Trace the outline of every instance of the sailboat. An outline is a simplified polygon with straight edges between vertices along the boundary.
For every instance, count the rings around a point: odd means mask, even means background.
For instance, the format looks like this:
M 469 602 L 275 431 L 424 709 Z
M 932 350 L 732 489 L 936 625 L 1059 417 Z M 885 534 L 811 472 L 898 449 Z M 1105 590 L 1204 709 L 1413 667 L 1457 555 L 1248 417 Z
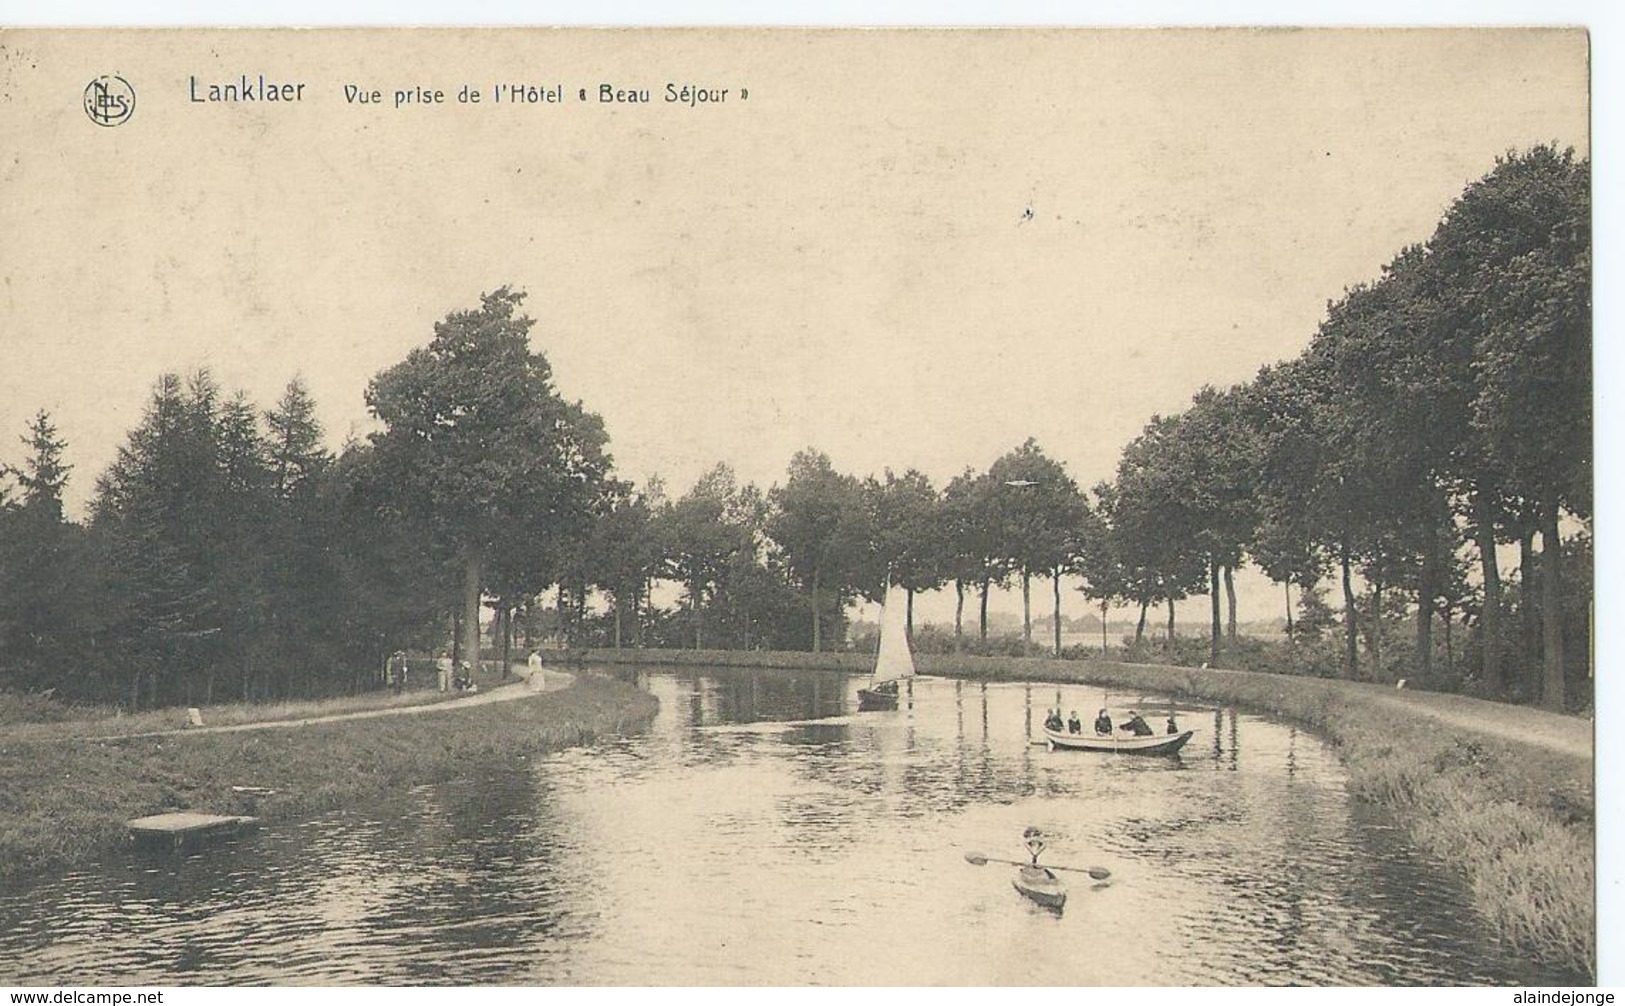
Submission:
M 894 584 L 888 584 L 882 611 L 879 648 L 869 688 L 858 689 L 859 711 L 893 710 L 898 707 L 899 682 L 915 675 L 914 663 L 907 635 L 907 598 L 904 589 Z

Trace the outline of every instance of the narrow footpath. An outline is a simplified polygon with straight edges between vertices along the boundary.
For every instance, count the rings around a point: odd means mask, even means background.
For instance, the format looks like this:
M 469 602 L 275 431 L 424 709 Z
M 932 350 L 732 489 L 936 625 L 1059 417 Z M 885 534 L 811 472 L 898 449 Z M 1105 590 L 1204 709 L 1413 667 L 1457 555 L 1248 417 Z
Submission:
M 1411 714 L 1420 714 L 1461 729 L 1487 734 L 1504 740 L 1526 743 L 1559 753 L 1587 759 L 1594 758 L 1595 724 L 1590 718 L 1561 714 L 1535 708 L 1494 702 L 1456 694 L 1397 689 L 1372 684 L 1378 703 Z
M 397 706 L 317 716 L 278 720 L 271 720 L 220 726 L 189 727 L 130 734 L 111 734 L 99 737 L 88 737 L 83 740 L 115 740 L 229 733 L 273 729 L 287 729 L 336 722 L 451 711 L 500 702 L 512 701 L 568 688 L 575 678 L 573 674 L 555 669 L 533 672 L 526 668 L 515 667 L 515 672 L 522 680 L 455 699 L 407 706 Z

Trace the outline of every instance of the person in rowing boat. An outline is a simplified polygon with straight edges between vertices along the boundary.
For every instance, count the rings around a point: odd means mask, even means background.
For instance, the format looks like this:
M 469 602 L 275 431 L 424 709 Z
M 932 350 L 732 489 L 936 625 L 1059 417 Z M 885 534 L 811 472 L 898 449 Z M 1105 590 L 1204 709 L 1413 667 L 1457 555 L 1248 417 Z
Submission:
M 1045 729 L 1058 733 L 1064 730 L 1065 726 L 1060 707 L 1054 707 L 1048 714 L 1044 722 Z
M 1038 868 L 1038 859 L 1046 844 L 1039 829 L 1030 825 L 1024 831 L 1024 843 L 1031 856 L 1031 868 Z
M 1070 714 L 1067 724 L 1067 729 L 1070 734 L 1081 734 L 1082 725 L 1075 709 Z
M 1100 709 L 1094 724 L 1094 728 L 1097 735 L 1104 736 L 1109 736 L 1113 731 L 1113 726 L 1112 721 L 1105 708 Z
M 1130 718 L 1120 725 L 1120 729 L 1131 731 L 1136 736 L 1149 736 L 1153 734 L 1153 730 L 1140 714 L 1133 710 L 1129 710 Z
M 1179 730 L 1174 714 L 1170 713 L 1166 722 L 1166 733 L 1170 735 L 1177 734 Z

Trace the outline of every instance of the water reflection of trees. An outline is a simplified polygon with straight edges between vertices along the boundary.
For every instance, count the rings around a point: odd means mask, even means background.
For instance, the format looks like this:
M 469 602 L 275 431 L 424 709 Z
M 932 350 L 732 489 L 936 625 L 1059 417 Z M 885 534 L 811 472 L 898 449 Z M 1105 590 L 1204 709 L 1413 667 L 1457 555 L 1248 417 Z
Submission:
M 820 671 L 799 672 L 745 668 L 719 668 L 682 676 L 701 700 L 690 712 L 689 725 L 740 724 L 768 721 L 794 721 L 841 715 L 846 685 L 851 676 L 840 672 Z
M 1253 720 L 1232 710 L 1186 711 L 1192 725 L 1209 733 L 1180 760 L 1049 752 L 1026 741 L 1047 703 L 1031 686 L 921 680 L 914 689 L 913 705 L 895 713 L 853 715 L 855 679 L 847 678 L 842 715 L 823 728 L 804 724 L 754 735 L 692 731 L 696 752 L 716 743 L 720 759 L 737 758 L 758 744 L 775 746 L 794 784 L 778 791 L 765 811 L 784 854 L 819 858 L 898 843 L 915 853 L 900 822 L 918 818 L 940 843 L 943 819 L 993 805 L 1043 800 L 1072 848 L 1096 850 L 1106 861 L 1155 872 L 1114 890 L 1137 918 L 1155 918 L 1180 935 L 1175 943 L 1192 949 L 1178 971 L 1194 980 L 1255 983 L 1379 981 L 1410 982 L 1425 974 L 1447 981 L 1483 942 L 1482 931 L 1464 924 L 1460 953 L 1442 954 L 1456 909 L 1434 912 L 1400 900 L 1426 886 L 1415 876 L 1387 868 L 1364 849 L 1370 838 L 1364 823 L 1354 819 L 1334 755 L 1293 728 Z M 735 682 L 715 709 L 744 719 L 777 709 L 800 722 L 829 707 L 827 696 L 793 688 L 749 691 Z M 1504 962 L 1495 961 L 1485 970 L 1505 975 Z
M 922 682 L 914 691 L 914 707 L 896 712 L 854 716 L 840 747 L 825 747 L 797 761 L 797 771 L 805 778 L 861 798 L 850 800 L 851 812 L 844 821 L 832 822 L 826 814 L 815 815 L 820 828 L 842 823 L 855 834 L 866 832 L 877 819 L 908 819 L 958 813 L 978 804 L 1011 802 L 1034 794 L 1071 795 L 1076 787 L 1062 775 L 1044 772 L 1034 764 L 1025 739 L 998 741 L 995 719 L 1020 715 L 1018 694 L 1003 688 L 1000 701 L 995 702 L 986 683 Z
M 523 765 L 485 769 L 429 789 L 413 833 L 387 837 L 411 843 L 426 855 L 420 862 L 404 865 L 409 879 L 375 915 L 373 928 L 381 940 L 434 941 L 436 952 L 403 956 L 404 975 L 411 981 L 428 984 L 514 981 L 514 969 L 561 939 L 590 937 L 595 918 L 579 901 L 591 878 L 581 871 L 592 860 L 553 801 L 547 774 Z
M 276 827 L 184 855 L 141 855 L 58 880 L 25 916 L 0 903 L 6 925 L 0 955 L 10 956 L 16 940 L 34 932 L 40 949 L 50 946 L 56 978 L 81 982 L 173 984 L 177 980 L 238 985 L 316 981 L 329 983 L 462 984 L 506 982 L 536 954 L 591 935 L 596 918 L 580 909 L 584 878 L 567 873 L 567 864 L 589 862 L 554 809 L 547 781 L 522 765 L 473 768 L 457 779 L 392 795 L 379 801 Z
M 773 809 L 791 847 L 817 850 L 882 841 L 899 821 L 961 814 L 979 805 L 1046 799 L 1062 809 L 1089 800 L 1094 818 L 1058 818 L 1070 842 L 1156 866 L 1159 891 L 1179 891 L 1173 899 L 1144 907 L 1184 934 L 1181 942 L 1199 948 L 1189 967 L 1214 981 L 1259 983 L 1376 981 L 1409 983 L 1422 974 L 1459 975 L 1460 955 L 1439 964 L 1438 946 L 1451 940 L 1452 911 L 1392 910 L 1397 900 L 1417 891 L 1417 871 L 1391 870 L 1364 851 L 1370 837 L 1352 816 L 1336 758 L 1291 727 L 1263 723 L 1247 729 L 1235 709 L 1186 710 L 1184 719 L 1211 736 L 1180 760 L 1053 753 L 1024 742 L 1048 704 L 1041 688 L 925 680 L 914 689 L 912 706 L 895 713 L 848 715 L 830 733 L 803 728 L 772 735 L 772 743 L 796 747 L 791 770 L 808 788 L 777 798 Z M 1461 956 L 1470 956 L 1483 931 L 1463 925 Z M 1206 765 L 1219 772 L 1194 774 L 1177 784 L 1181 769 Z M 759 684 L 749 711 L 757 716 L 766 710 Z M 788 715 L 810 717 L 804 693 Z M 1383 932 L 1395 916 L 1407 920 L 1398 930 Z M 1148 805 L 1139 792 L 1165 793 Z
M 1219 983 L 1552 981 L 1492 947 L 1448 873 L 1418 857 L 1395 822 L 1348 797 L 1335 755 L 1307 733 L 1227 710 L 1188 718 L 1203 731 L 1183 762 L 1050 751 L 1026 742 L 1047 703 L 1047 687 L 919 680 L 911 710 L 852 715 L 857 678 L 767 674 L 649 676 L 644 682 L 663 702 L 651 732 L 553 755 L 535 767 L 474 766 L 466 776 L 179 859 L 127 860 L 0 898 L 0 957 L 48 960 L 57 974 L 102 981 L 461 983 L 615 980 L 782 976 L 811 919 L 840 923 L 858 945 L 875 919 L 850 917 L 853 877 L 861 875 L 868 896 L 892 882 L 907 902 L 920 864 L 956 859 L 955 843 L 978 849 L 1028 819 L 1055 829 L 1054 855 L 1107 864 L 1118 875 L 1104 891 L 1073 890 L 1082 903 L 1062 921 L 1110 919 L 1112 931 L 1083 930 L 1114 954 L 1109 972 L 1075 972 L 1092 980 Z M 684 935 L 670 933 L 672 913 L 703 904 L 720 879 L 771 908 L 683 915 Z M 667 955 L 727 938 L 728 957 L 684 970 Z M 962 901 L 920 893 L 920 908 L 963 923 Z M 1071 937 L 1036 948 L 1074 965 Z M 1013 901 L 998 908 L 1021 911 L 1019 900 L 990 872 L 976 876 Z M 809 974 L 832 974 L 816 948 Z M 762 943 L 738 942 L 761 919 Z M 1135 946 L 1168 947 L 1135 958 Z M 1125 953 L 1140 970 L 1118 969 Z

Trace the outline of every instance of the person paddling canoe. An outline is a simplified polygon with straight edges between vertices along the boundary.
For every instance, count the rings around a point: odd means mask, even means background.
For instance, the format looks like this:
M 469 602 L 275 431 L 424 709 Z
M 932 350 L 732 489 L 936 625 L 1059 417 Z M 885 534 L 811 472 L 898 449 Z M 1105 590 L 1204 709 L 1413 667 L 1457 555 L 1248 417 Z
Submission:
M 1064 906 L 1067 896 L 1066 886 L 1054 872 L 1039 865 L 1038 860 L 1046 845 L 1038 828 L 1029 826 L 1024 833 L 1025 845 L 1030 855 L 1030 864 L 1021 866 L 1013 880 L 1015 888 L 1025 896 L 1043 906 L 1058 911 Z
M 1038 858 L 1046 846 L 1039 828 L 1029 826 L 1024 833 L 1024 843 L 1031 856 L 1031 865 L 1035 867 L 1038 865 Z

